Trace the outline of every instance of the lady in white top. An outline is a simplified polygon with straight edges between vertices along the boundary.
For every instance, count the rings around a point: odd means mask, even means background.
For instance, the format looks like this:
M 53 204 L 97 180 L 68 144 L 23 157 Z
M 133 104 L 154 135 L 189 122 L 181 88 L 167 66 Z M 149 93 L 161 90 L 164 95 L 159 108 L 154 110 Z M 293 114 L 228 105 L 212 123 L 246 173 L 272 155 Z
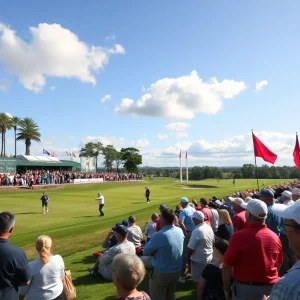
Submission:
M 64 277 L 64 263 L 62 257 L 59 255 L 52 255 L 51 251 L 52 245 L 52 241 L 50 237 L 45 235 L 41 235 L 36 241 L 36 249 L 39 254 L 39 257 L 33 261 L 29 262 L 30 267 L 32 272 L 32 275 L 29 286 L 23 287 L 20 288 L 20 293 L 19 300 L 23 300 L 26 296 L 26 300 L 64 300 L 65 296 L 63 291 L 63 287 L 62 280 Z
M 158 218 L 158 215 L 154 213 L 153 213 L 151 217 L 151 222 L 147 223 L 145 230 L 145 234 L 147 237 L 147 243 L 149 242 L 153 234 L 157 232 L 156 227 L 156 222 Z

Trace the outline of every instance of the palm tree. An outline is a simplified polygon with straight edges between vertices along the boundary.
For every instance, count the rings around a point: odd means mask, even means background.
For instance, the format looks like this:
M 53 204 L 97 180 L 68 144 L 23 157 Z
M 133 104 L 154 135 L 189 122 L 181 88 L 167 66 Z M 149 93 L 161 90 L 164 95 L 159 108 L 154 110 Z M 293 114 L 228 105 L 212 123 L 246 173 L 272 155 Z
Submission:
M 0 123 L 1 139 L 1 152 L 0 156 L 3 157 L 7 156 L 6 155 L 5 147 L 6 149 L 5 141 L 5 137 L 6 131 L 12 127 L 11 120 L 11 119 L 8 115 L 4 113 L 0 113 Z
M 17 130 L 21 122 L 21 118 L 17 117 L 12 117 L 11 120 L 12 127 L 14 130 L 14 134 L 15 150 L 15 158 L 17 154 L 17 138 L 16 136 Z
M 25 143 L 26 148 L 25 155 L 30 155 L 30 150 L 31 142 L 32 140 L 37 142 L 41 142 L 40 137 L 39 128 L 38 126 L 33 119 L 29 118 L 24 118 L 20 123 L 20 125 L 17 136 L 17 141 L 23 140 Z

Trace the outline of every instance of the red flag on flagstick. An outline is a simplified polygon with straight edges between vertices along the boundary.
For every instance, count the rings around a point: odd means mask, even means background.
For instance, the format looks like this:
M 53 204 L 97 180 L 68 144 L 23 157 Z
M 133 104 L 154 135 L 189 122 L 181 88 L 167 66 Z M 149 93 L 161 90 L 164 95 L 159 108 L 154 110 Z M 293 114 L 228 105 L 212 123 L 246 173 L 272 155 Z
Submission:
M 300 149 L 298 137 L 298 134 L 296 134 L 296 141 L 294 150 L 293 155 L 295 164 L 298 169 L 300 169 Z
M 181 151 L 180 149 L 179 158 L 180 160 L 181 158 Z
M 253 132 L 252 131 L 253 141 L 254 151 L 255 157 L 260 157 L 265 161 L 274 164 L 277 158 L 277 155 L 274 153 L 268 148 L 255 136 Z
M 188 155 L 187 154 L 187 150 L 186 152 L 185 159 L 187 159 Z
M 75 152 L 72 152 L 73 157 L 75 157 L 77 156 L 73 153 Z

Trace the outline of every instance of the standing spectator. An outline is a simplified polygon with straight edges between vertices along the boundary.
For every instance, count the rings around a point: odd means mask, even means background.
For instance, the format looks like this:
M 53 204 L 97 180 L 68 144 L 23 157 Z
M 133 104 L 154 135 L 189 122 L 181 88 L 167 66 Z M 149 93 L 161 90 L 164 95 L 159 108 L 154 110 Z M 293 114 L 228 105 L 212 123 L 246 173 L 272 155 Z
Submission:
M 205 222 L 209 225 L 211 225 L 212 213 L 208 206 L 208 202 L 207 199 L 203 198 L 201 198 L 200 201 L 200 211 L 204 214 L 205 218 Z
M 298 257 L 300 257 L 300 201 L 297 201 L 294 205 L 290 206 L 285 206 L 281 204 L 274 204 L 273 209 L 274 214 L 284 219 L 284 226 L 286 229 L 290 247 L 295 252 Z M 300 260 L 298 260 L 285 276 L 280 279 L 274 286 L 268 299 L 271 300 L 285 300 L 300 299 Z
M 42 201 L 42 212 L 44 215 L 46 211 L 48 213 L 49 210 L 48 205 L 49 198 L 44 191 L 43 194 L 40 200 Z
M 229 241 L 230 241 L 231 238 L 234 231 L 233 224 L 232 226 L 232 221 L 229 214 L 227 210 L 223 209 L 219 209 L 218 212 L 220 216 L 220 221 L 222 218 L 222 224 L 220 224 L 218 228 L 216 234 L 215 232 L 216 237 Z
M 158 217 L 158 215 L 154 213 L 153 213 L 151 217 L 151 222 L 147 223 L 145 230 L 145 234 L 147 238 L 147 244 L 151 239 L 152 235 L 156 232 L 156 224 Z
M 300 200 L 300 189 L 298 188 L 293 188 L 292 191 L 292 200 L 295 202 L 299 200 Z
M 97 197 L 94 199 L 98 201 L 99 205 L 99 214 L 100 212 L 99 216 L 104 216 L 104 214 L 102 210 L 104 206 L 104 200 L 105 202 L 104 197 L 101 193 L 98 193 Z
M 132 299 L 139 300 L 151 300 L 149 296 L 144 292 L 140 292 L 135 288 L 141 283 L 145 276 L 145 268 L 142 261 L 136 256 L 125 254 L 118 254 L 113 261 L 112 267 L 114 271 L 113 274 L 113 282 L 116 287 L 118 294 L 115 299 L 118 300 L 128 300 Z
M 14 246 L 9 243 L 9 238 L 12 233 L 14 229 L 15 221 L 14 215 L 8 212 L 2 212 L 0 215 L 0 300 L 18 300 L 18 286 L 27 286 L 30 284 L 31 272 L 27 260 L 26 256 L 23 250 Z
M 187 246 L 189 242 L 192 231 L 195 229 L 195 225 L 193 222 L 193 215 L 196 210 L 193 208 L 189 206 L 189 202 L 187 198 L 185 197 L 184 197 L 180 199 L 180 203 L 182 207 L 182 211 L 180 212 L 179 219 L 179 225 L 181 228 L 185 237 L 184 241 L 183 250 L 183 255 L 182 266 L 181 275 L 178 281 L 181 283 L 185 283 L 185 275 L 187 259 Z
M 193 215 L 193 221 L 196 226 L 191 235 L 190 242 L 189 240 L 188 248 L 187 252 L 188 260 L 191 260 L 191 268 L 192 280 L 196 283 L 198 283 L 201 277 L 203 271 L 207 264 L 211 262 L 213 254 L 214 233 L 213 232 L 212 227 L 204 222 L 205 218 L 203 212 L 196 211 Z
M 215 264 L 208 264 L 203 271 L 199 283 L 197 287 L 197 300 L 226 300 L 225 295 L 223 290 L 222 271 L 224 256 L 228 247 L 228 241 L 220 239 L 214 243 L 214 254 L 216 258 Z
M 182 266 L 182 259 L 184 236 L 180 228 L 173 226 L 175 215 L 174 211 L 170 209 L 166 209 L 161 212 L 161 223 L 162 229 L 153 235 L 149 243 L 144 248 L 144 255 L 153 255 L 152 264 L 153 269 L 150 275 L 149 285 L 150 295 L 153 300 L 175 300 L 175 295 L 176 283 L 180 275 L 180 271 Z
M 128 241 L 133 243 L 136 249 L 136 254 L 140 254 L 142 251 L 141 243 L 143 239 L 143 234 L 141 228 L 137 225 L 135 224 L 136 220 L 137 219 L 133 216 L 130 216 L 128 219 L 129 226 L 128 227 Z
M 267 227 L 279 236 L 281 231 L 282 225 L 282 221 L 280 217 L 276 216 L 273 212 L 272 208 L 275 202 L 274 198 L 274 194 L 272 190 L 268 189 L 262 189 L 260 193 L 259 194 L 259 199 L 266 203 L 266 204 L 268 208 L 268 213 L 267 217 L 266 222 Z
M 145 187 L 146 192 L 145 190 L 145 192 L 146 202 L 149 203 L 150 203 L 150 192 L 149 188 Z
M 182 209 L 181 205 L 179 203 L 177 206 L 176 204 L 175 214 L 178 218 L 180 213 L 180 212 Z
M 261 300 L 263 296 L 269 294 L 273 285 L 279 280 L 278 271 L 280 270 L 282 262 L 282 246 L 278 236 L 268 228 L 265 223 L 268 211 L 266 204 L 259 200 L 254 199 L 243 205 L 246 209 L 246 214 L 247 226 L 244 230 L 234 233 L 224 257 L 224 261 L 222 273 L 224 288 L 227 299 L 231 299 L 232 292 L 232 300 L 242 299 L 245 300 Z M 231 291 L 231 284 L 232 276 L 234 279 L 233 289 Z
M 45 235 L 41 235 L 36 241 L 35 246 L 38 253 L 39 257 L 33 261 L 30 262 L 29 265 L 32 272 L 31 282 L 30 286 L 20 288 L 20 295 L 19 300 L 23 300 L 26 295 L 26 300 L 34 300 L 38 299 L 51 300 L 53 299 L 58 300 L 65 300 L 65 295 L 63 291 L 63 287 L 62 280 L 64 277 L 64 272 L 65 268 L 63 258 L 59 255 L 53 256 L 51 252 L 52 246 L 52 241 L 50 237 Z
M 219 224 L 219 216 L 218 212 L 215 208 L 216 206 L 215 202 L 211 202 L 213 201 L 209 202 L 208 206 L 211 211 L 212 218 L 211 219 L 211 226 L 213 230 L 213 232 L 216 232 L 218 228 Z M 219 201 L 218 199 L 217 201 Z
M 292 199 L 292 192 L 285 190 L 281 195 L 281 199 L 280 199 L 282 204 L 289 206 L 294 204 L 294 201 Z
M 158 218 L 156 224 L 156 231 L 159 231 L 161 228 L 160 222 L 160 218 Z M 164 204 L 162 204 L 159 206 L 159 210 L 161 214 L 161 211 L 165 209 L 166 208 L 168 207 Z
M 123 225 L 119 225 L 114 228 L 114 234 L 118 242 L 118 244 L 112 247 L 107 251 L 103 254 L 100 254 L 93 268 L 88 268 L 88 272 L 92 275 L 96 275 L 99 274 L 108 280 L 112 280 L 112 275 L 113 271 L 112 264 L 114 258 L 117 254 L 124 253 L 132 255 L 135 255 L 135 248 L 133 243 L 127 240 L 128 229 Z
M 220 209 L 226 209 L 228 212 L 231 218 L 233 218 L 235 214 L 233 210 L 232 205 L 234 198 L 232 197 L 225 197 L 224 200 L 224 205 L 223 203 L 220 207 Z
M 240 198 L 235 198 L 232 205 L 235 215 L 232 220 L 232 222 L 234 229 L 235 232 L 244 229 L 246 226 L 246 222 L 245 211 L 242 205 L 245 204 L 244 200 Z

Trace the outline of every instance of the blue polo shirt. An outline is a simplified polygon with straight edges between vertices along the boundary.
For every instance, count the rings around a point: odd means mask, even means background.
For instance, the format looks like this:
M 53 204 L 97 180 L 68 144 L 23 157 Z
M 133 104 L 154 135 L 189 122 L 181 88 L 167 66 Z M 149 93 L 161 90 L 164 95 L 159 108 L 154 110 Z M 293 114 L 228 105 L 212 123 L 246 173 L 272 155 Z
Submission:
M 0 300 L 18 300 L 18 287 L 23 284 L 29 281 L 31 277 L 31 271 L 29 267 L 25 253 L 23 250 L 14 246 L 9 243 L 8 239 L 4 239 L 0 238 Z
M 273 204 L 267 206 L 268 210 L 267 218 L 265 224 L 266 222 L 267 227 L 279 236 L 282 229 L 282 219 L 274 214 L 272 209 L 273 205 Z
M 196 228 L 195 224 L 194 224 L 192 219 L 193 215 L 196 210 L 190 206 L 188 204 L 188 206 L 180 211 L 179 217 L 179 221 L 182 221 L 186 228 L 187 232 L 191 232 Z
M 163 273 L 172 273 L 176 272 L 180 270 L 182 266 L 182 259 L 183 249 L 184 235 L 182 231 L 179 227 L 171 226 L 165 226 L 158 232 L 153 234 L 151 239 L 146 245 L 143 250 L 143 254 L 147 256 L 153 255 L 152 262 L 152 266 L 156 269 Z

